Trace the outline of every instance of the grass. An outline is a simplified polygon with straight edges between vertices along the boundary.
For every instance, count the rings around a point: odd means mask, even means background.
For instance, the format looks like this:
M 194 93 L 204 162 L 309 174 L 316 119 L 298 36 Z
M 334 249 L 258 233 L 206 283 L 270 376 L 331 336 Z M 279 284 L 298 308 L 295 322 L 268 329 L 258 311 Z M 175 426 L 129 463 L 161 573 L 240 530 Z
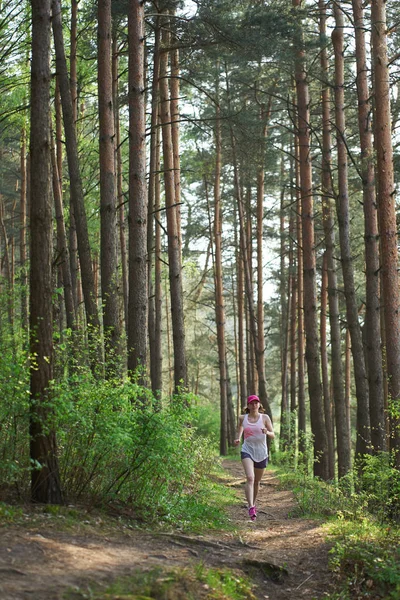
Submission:
M 376 499 L 376 485 L 366 486 L 365 481 L 356 482 L 362 491 L 357 493 L 355 485 L 351 478 L 355 477 L 354 473 L 343 479 L 339 483 L 329 483 L 314 479 L 301 472 L 288 471 L 279 467 L 277 474 L 283 487 L 292 490 L 298 506 L 291 516 L 318 518 L 324 521 L 327 534 L 332 543 L 330 567 L 337 580 L 337 593 L 327 596 L 327 600 L 381 600 L 400 600 L 400 529 L 399 524 L 388 519 L 387 511 L 383 510 L 390 499 L 388 494 L 382 494 L 378 506 Z M 385 476 L 385 469 L 373 464 L 367 474 L 374 481 Z
M 393 525 L 389 526 L 376 522 L 372 516 L 366 515 L 361 519 L 353 520 L 343 517 L 339 514 L 337 518 L 328 524 L 327 528 L 334 545 L 331 551 L 331 568 L 338 578 L 344 594 L 342 598 L 362 598 L 396 600 L 400 599 L 400 528 Z
M 102 589 L 98 586 L 81 590 L 69 590 L 63 595 L 64 600 L 255 600 L 251 583 L 239 573 L 228 569 L 210 569 L 200 563 L 194 567 L 188 567 L 183 569 L 165 570 L 158 568 L 147 571 L 135 571 L 130 576 L 117 579 L 110 585 Z

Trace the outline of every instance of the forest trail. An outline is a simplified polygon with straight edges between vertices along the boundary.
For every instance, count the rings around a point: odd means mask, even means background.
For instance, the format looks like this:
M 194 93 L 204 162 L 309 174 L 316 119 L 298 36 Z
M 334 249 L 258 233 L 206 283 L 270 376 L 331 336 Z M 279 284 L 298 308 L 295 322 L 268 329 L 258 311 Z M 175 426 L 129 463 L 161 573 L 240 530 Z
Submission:
M 232 569 L 248 576 L 256 584 L 253 591 L 255 598 L 272 600 L 321 599 L 332 587 L 332 576 L 328 570 L 328 546 L 324 539 L 324 534 L 318 521 L 288 517 L 295 504 L 291 492 L 279 489 L 277 478 L 267 470 L 258 498 L 259 516 L 254 524 L 247 518 L 243 490 L 244 479 L 240 461 L 223 460 L 226 473 L 226 485 L 233 487 L 243 502 L 229 507 L 232 532 L 211 532 L 204 535 L 163 534 L 139 529 L 103 532 L 100 522 L 98 529 L 79 531 L 58 529 L 50 519 L 48 523 L 42 520 L 37 526 L 8 525 L 0 529 L 0 600 L 62 600 L 66 591 L 70 590 L 69 598 L 88 598 L 92 596 L 81 594 L 94 584 L 105 586 L 115 579 L 139 570 L 147 571 L 159 567 L 166 572 L 199 563 L 207 567 Z M 187 597 L 184 592 L 178 595 L 180 600 Z M 73 594 L 74 589 L 81 593 Z

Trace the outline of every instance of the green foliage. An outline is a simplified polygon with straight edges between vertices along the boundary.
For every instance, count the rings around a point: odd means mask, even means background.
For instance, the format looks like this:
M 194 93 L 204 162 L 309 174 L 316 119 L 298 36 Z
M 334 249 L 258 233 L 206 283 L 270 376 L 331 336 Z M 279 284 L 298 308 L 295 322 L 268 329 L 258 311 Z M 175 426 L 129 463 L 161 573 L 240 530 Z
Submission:
M 395 467 L 393 463 L 393 457 L 388 453 L 383 452 L 377 455 L 363 457 L 362 468 L 360 472 L 359 481 L 356 482 L 359 496 L 364 501 L 367 506 L 369 511 L 382 521 L 389 520 L 400 522 L 400 473 Z
M 44 425 L 45 431 L 53 429 L 57 432 L 60 473 L 65 501 L 78 501 L 105 506 L 121 512 L 127 507 L 131 516 L 138 520 L 177 524 L 182 528 L 223 527 L 224 521 L 221 507 L 227 500 L 222 499 L 217 487 L 209 478 L 216 464 L 215 440 L 205 439 L 208 426 L 202 416 L 202 410 L 192 408 L 193 400 L 187 393 L 174 397 L 170 404 L 160 409 L 148 390 L 131 381 L 98 381 L 83 367 L 77 373 L 52 384 L 47 405 L 51 417 Z M 29 493 L 29 382 L 23 354 L 17 362 L 11 353 L 4 352 L 0 373 L 0 392 L 4 400 L 0 406 L 0 488 L 26 498 Z
M 356 521 L 350 521 L 343 518 L 338 520 L 330 526 L 330 532 L 335 540 L 335 545 L 331 551 L 331 567 L 340 579 L 347 595 L 342 597 L 396 600 L 400 594 L 400 529 L 396 527 L 384 527 L 379 525 L 370 517 L 365 516 L 361 519 Z
M 296 470 L 279 472 L 279 477 L 283 485 L 292 489 L 298 505 L 292 516 L 329 517 L 328 530 L 334 543 L 331 553 L 331 567 L 337 576 L 341 591 L 337 594 L 329 596 L 330 600 L 346 600 L 351 598 L 390 599 L 398 599 L 400 594 L 400 529 L 397 523 L 399 515 L 399 474 L 393 465 L 390 455 L 382 452 L 380 455 L 363 457 L 362 468 L 349 474 L 338 482 L 327 483 L 313 478 Z
M 209 569 L 200 563 L 194 568 L 190 567 L 171 571 L 165 571 L 161 568 L 157 568 L 147 571 L 136 571 L 128 577 L 121 578 L 116 581 L 105 591 L 99 591 L 95 589 L 88 590 L 88 594 L 83 591 L 69 592 L 63 596 L 67 600 L 77 600 L 89 598 L 93 600 L 109 600 L 117 598 L 123 598 L 127 600 L 195 600 L 199 599 L 218 600 L 254 600 L 255 597 L 251 590 L 252 586 L 241 574 L 227 569 Z

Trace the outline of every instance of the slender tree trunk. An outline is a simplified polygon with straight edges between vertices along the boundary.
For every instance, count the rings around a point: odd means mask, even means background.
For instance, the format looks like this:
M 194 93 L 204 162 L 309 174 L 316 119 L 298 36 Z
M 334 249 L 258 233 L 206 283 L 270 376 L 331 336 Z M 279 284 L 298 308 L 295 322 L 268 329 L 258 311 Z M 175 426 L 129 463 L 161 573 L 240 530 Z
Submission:
M 263 103 L 260 108 L 261 132 L 261 138 L 257 176 L 257 335 L 258 342 L 256 352 L 260 355 L 260 364 L 265 365 L 265 349 L 264 326 L 264 296 L 263 289 L 264 285 L 263 270 L 263 241 L 264 219 L 265 168 L 265 147 L 268 129 L 268 123 L 271 112 L 272 96 L 270 96 L 267 108 Z
M 280 323 L 281 339 L 280 345 L 281 363 L 281 412 L 280 435 L 280 447 L 283 451 L 287 449 L 289 438 L 289 417 L 288 394 L 288 353 L 289 331 L 288 309 L 290 300 L 290 294 L 291 278 L 290 265 L 287 271 L 286 266 L 285 222 L 284 205 L 284 195 L 285 191 L 284 180 L 284 163 L 283 152 L 281 157 L 280 178 L 280 186 L 281 188 L 280 199 L 280 301 L 281 325 Z M 289 273 L 288 277 L 285 275 Z
M 377 194 L 381 248 L 381 261 L 386 338 L 386 357 L 389 399 L 394 409 L 391 419 L 391 428 L 390 447 L 395 455 L 396 466 L 400 469 L 400 424 L 398 414 L 400 395 L 400 285 L 398 267 L 398 241 L 396 219 L 395 194 L 393 166 L 393 152 L 391 134 L 390 92 L 389 69 L 387 51 L 386 24 L 386 3 L 382 0 L 372 0 L 371 5 L 372 37 L 372 53 L 374 74 L 375 110 L 375 131 L 378 183 Z
M 300 162 L 298 136 L 295 137 L 295 154 L 296 158 L 295 169 L 295 178 L 297 201 L 296 200 L 297 212 L 296 226 L 297 232 L 297 270 L 298 298 L 297 302 L 298 312 L 297 334 L 298 350 L 298 431 L 299 451 L 304 457 L 306 450 L 306 442 L 305 438 L 306 432 L 305 382 L 305 348 L 304 325 L 304 281 L 303 258 L 302 214 L 300 179 Z
M 55 432 L 50 424 L 49 385 L 53 378 L 52 265 L 52 212 L 51 208 L 50 101 L 51 71 L 50 73 L 51 4 L 50 0 L 32 0 L 31 112 L 30 117 L 31 126 L 30 143 L 31 165 L 31 193 L 30 230 L 31 235 L 30 256 L 30 349 L 32 360 L 30 375 L 30 457 L 32 466 L 31 477 L 31 497 L 33 501 L 57 504 L 62 503 Z
M 326 427 L 328 444 L 329 468 L 329 479 L 333 480 L 335 476 L 335 461 L 332 411 L 331 390 L 329 374 L 328 342 L 326 328 L 328 296 L 328 278 L 327 251 L 325 251 L 323 259 L 321 294 L 321 311 L 320 330 L 321 352 L 322 377 L 324 404 L 324 410 Z
M 355 34 L 357 74 L 358 118 L 361 153 L 361 167 L 363 191 L 366 279 L 366 354 L 369 389 L 370 406 L 371 440 L 373 449 L 378 452 L 386 449 L 383 376 L 381 337 L 380 314 L 379 269 L 379 238 L 375 189 L 374 153 L 373 148 L 371 122 L 371 107 L 370 92 L 368 82 L 368 72 L 363 5 L 361 0 L 352 0 Z
M 240 405 L 246 408 L 247 388 L 247 383 L 245 365 L 245 309 L 244 286 L 244 276 L 242 255 L 237 237 L 237 229 L 235 226 L 235 238 L 236 258 L 237 282 L 237 320 L 238 326 L 237 330 L 238 338 L 238 362 L 240 383 L 239 387 L 240 391 L 239 395 L 240 399 Z
M 334 9 L 336 26 L 332 34 L 332 38 L 335 55 L 335 114 L 338 167 L 338 193 L 336 199 L 337 214 L 339 229 L 341 259 L 348 326 L 350 330 L 357 401 L 357 427 L 356 456 L 361 457 L 370 452 L 369 396 L 367 375 L 365 366 L 363 342 L 358 317 L 358 308 L 355 290 L 353 262 L 350 240 L 350 221 L 348 192 L 347 157 L 344 103 L 344 18 L 339 2 L 335 2 Z M 350 458 L 346 471 L 339 470 L 339 476 L 344 475 L 350 468 Z M 339 437 L 347 432 L 339 432 L 339 421 L 337 417 L 336 424 Z
M 82 278 L 82 285 L 88 326 L 89 346 L 92 356 L 92 368 L 98 370 L 99 363 L 102 359 L 99 336 L 100 326 L 96 298 L 97 294 L 95 289 L 90 246 L 84 201 L 84 197 L 80 170 L 72 101 L 64 47 L 61 16 L 61 0 L 52 0 L 52 6 L 53 16 L 52 21 L 56 59 L 57 72 L 59 79 L 63 114 L 70 185 L 70 192 L 74 210 L 79 255 Z
M 224 456 L 227 452 L 228 439 L 227 380 L 226 352 L 225 331 L 225 305 L 223 291 L 222 248 L 222 219 L 221 196 L 221 184 L 220 186 L 222 158 L 221 160 L 222 148 L 222 143 L 219 99 L 219 86 L 217 81 L 216 97 L 217 101 L 215 130 L 214 134 L 215 138 L 215 153 L 216 157 L 215 162 L 214 187 L 214 229 L 213 233 L 215 250 L 214 255 L 215 306 L 215 313 L 217 329 L 218 355 L 220 390 L 220 412 L 221 416 L 220 441 L 220 454 Z
M 28 295 L 27 291 L 28 281 L 26 263 L 26 247 L 27 217 L 27 176 L 26 143 L 26 129 L 24 125 L 21 134 L 21 145 L 20 168 L 21 177 L 20 200 L 20 257 L 21 279 L 21 323 L 24 331 L 28 331 Z
M 180 71 L 179 58 L 178 39 L 175 33 L 175 28 L 176 20 L 173 21 L 172 28 L 171 42 L 174 47 L 170 54 L 171 66 L 170 93 L 171 131 L 173 151 L 174 171 L 174 183 L 177 225 L 179 239 L 181 239 L 181 212 L 180 208 L 181 202 L 181 185 L 180 162 L 180 145 L 179 143 L 180 129 L 179 125 L 180 121 L 179 100 L 180 88 Z
M 52 139 L 51 148 L 52 174 L 53 186 L 53 195 L 54 199 L 56 223 L 57 227 L 58 248 L 59 254 L 58 261 L 61 266 L 62 278 L 64 290 L 64 298 L 66 313 L 66 317 L 67 327 L 74 331 L 76 328 L 76 316 L 73 295 L 68 246 L 65 226 L 63 205 L 62 200 L 61 183 L 58 172 L 57 160 L 54 142 Z
M 345 424 L 348 431 L 349 437 L 351 433 L 351 370 L 351 359 L 352 349 L 350 329 L 348 327 L 346 330 L 345 343 L 345 397 L 346 415 Z
M 1 236 L 3 237 L 4 245 L 4 262 L 6 278 L 6 285 L 7 307 L 8 321 L 11 329 L 13 325 L 12 293 L 12 282 L 11 265 L 9 247 L 10 246 L 4 218 L 4 203 L 1 193 L 0 196 L 0 222 Z
M 332 167 L 331 162 L 331 106 L 330 89 L 328 84 L 329 78 L 329 69 L 326 45 L 321 48 L 321 67 L 324 79 L 321 92 L 322 97 L 323 141 L 322 166 L 322 210 L 326 255 L 326 262 L 328 281 L 328 289 L 330 336 L 332 372 L 333 396 L 335 407 L 337 442 L 338 466 L 339 477 L 344 475 L 351 469 L 351 441 L 347 433 L 347 429 L 345 425 L 345 414 L 344 379 L 342 357 L 340 315 L 336 266 L 335 238 L 333 208 L 332 204 L 333 194 L 331 176 Z M 326 39 L 326 13 L 324 0 L 320 0 L 319 6 L 321 39 Z M 330 478 L 332 478 L 332 458 L 330 454 Z M 331 426 L 327 426 L 327 431 L 331 431 Z M 331 443 L 328 435 L 328 445 Z
M 290 390 L 289 439 L 291 446 L 291 451 L 295 452 L 296 429 L 294 416 L 296 412 L 297 405 L 296 388 L 297 381 L 296 376 L 296 338 L 297 316 L 297 286 L 296 263 L 294 248 L 296 217 L 293 189 L 291 185 L 291 208 L 289 226 L 289 235 L 290 239 L 289 254 L 289 267 L 291 275 L 290 306 L 290 327 L 289 336 L 290 374 Z M 293 178 L 293 162 L 291 159 L 290 176 L 291 182 Z
M 119 243 L 121 267 L 123 312 L 126 334 L 128 327 L 128 301 L 129 296 L 128 273 L 128 263 L 126 237 L 125 210 L 125 199 L 123 191 L 122 157 L 121 152 L 121 134 L 119 108 L 119 54 L 117 33 L 113 31 L 112 68 L 113 92 L 115 139 L 115 152 L 117 199 L 118 222 L 119 234 Z
M 111 0 L 98 0 L 98 92 L 99 114 L 99 149 L 100 171 L 100 228 L 101 232 L 100 249 L 101 287 L 103 311 L 103 325 L 105 340 L 105 353 L 106 375 L 113 376 L 116 372 L 116 362 L 121 352 L 120 339 L 120 328 L 117 268 L 117 235 L 115 161 L 115 146 L 114 111 L 112 77 L 112 33 Z
M 318 333 L 316 278 L 316 264 L 314 234 L 313 194 L 310 140 L 309 92 L 305 69 L 305 54 L 301 28 L 299 33 L 297 57 L 295 68 L 295 77 L 297 94 L 298 116 L 298 130 L 301 192 L 304 287 L 304 317 L 306 340 L 306 354 L 310 405 L 311 427 L 314 438 L 314 474 L 326 480 L 329 476 L 327 440 L 323 408 Z M 300 0 L 293 0 L 293 7 L 300 7 Z
M 147 340 L 148 293 L 147 278 L 147 202 L 145 137 L 146 131 L 145 115 L 144 46 L 145 35 L 144 28 L 144 4 L 139 0 L 132 0 L 129 5 L 128 26 L 129 48 L 129 131 L 130 135 L 129 154 L 129 305 L 128 328 L 128 369 L 133 374 L 138 367 L 142 368 L 141 381 L 145 383 L 144 370 L 146 366 Z
M 185 344 L 185 330 L 184 323 L 182 270 L 179 231 L 177 225 L 174 173 L 173 149 L 171 127 L 170 96 L 167 75 L 168 52 L 164 51 L 161 55 L 160 66 L 160 93 L 163 151 L 163 161 L 167 222 L 169 271 L 171 300 L 171 309 L 174 355 L 174 371 L 175 393 L 181 388 L 187 388 L 187 368 Z M 164 28 L 162 38 L 164 47 L 168 45 L 168 35 Z
M 78 4 L 79 0 L 71 0 L 71 15 L 70 38 L 70 76 L 69 81 L 70 85 L 72 109 L 72 115 L 73 122 L 76 128 L 78 112 L 78 93 L 77 70 L 77 34 Z M 78 247 L 77 234 L 73 201 L 70 194 L 70 200 L 69 249 L 71 268 L 70 266 L 72 281 L 74 302 L 76 315 L 78 315 L 78 287 L 80 287 L 79 274 Z M 59 126 L 56 130 L 57 143 L 61 145 L 61 118 L 58 122 Z M 61 153 L 57 152 L 58 160 L 58 169 L 59 175 L 62 179 Z M 59 77 L 57 77 L 57 83 L 59 87 Z M 56 108 L 56 120 L 57 118 L 57 106 Z M 58 99 L 56 94 L 56 104 Z
M 159 195 L 160 173 L 160 150 L 159 146 L 160 140 L 159 117 L 159 95 L 160 41 L 160 18 L 157 16 L 155 27 L 155 38 L 153 68 L 152 97 L 149 183 L 149 208 L 147 241 L 148 257 L 149 312 L 149 325 L 150 369 L 151 382 L 153 393 L 156 397 L 160 395 L 162 387 L 162 357 L 159 321 L 158 317 L 160 313 L 158 306 L 161 299 L 160 290 L 161 281 L 160 230 L 159 219 L 160 199 Z

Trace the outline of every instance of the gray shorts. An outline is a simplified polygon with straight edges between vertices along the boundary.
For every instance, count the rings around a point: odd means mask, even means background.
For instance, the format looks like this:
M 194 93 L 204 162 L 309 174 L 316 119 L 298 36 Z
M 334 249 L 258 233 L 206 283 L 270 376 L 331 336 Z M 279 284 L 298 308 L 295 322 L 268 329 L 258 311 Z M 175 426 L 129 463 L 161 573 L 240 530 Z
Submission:
M 263 469 L 265 469 L 267 465 L 268 461 L 268 457 L 267 457 L 263 460 L 259 462 L 254 461 L 250 455 L 246 452 L 241 451 L 241 459 L 248 458 L 249 458 L 253 461 L 254 465 L 254 468 Z

